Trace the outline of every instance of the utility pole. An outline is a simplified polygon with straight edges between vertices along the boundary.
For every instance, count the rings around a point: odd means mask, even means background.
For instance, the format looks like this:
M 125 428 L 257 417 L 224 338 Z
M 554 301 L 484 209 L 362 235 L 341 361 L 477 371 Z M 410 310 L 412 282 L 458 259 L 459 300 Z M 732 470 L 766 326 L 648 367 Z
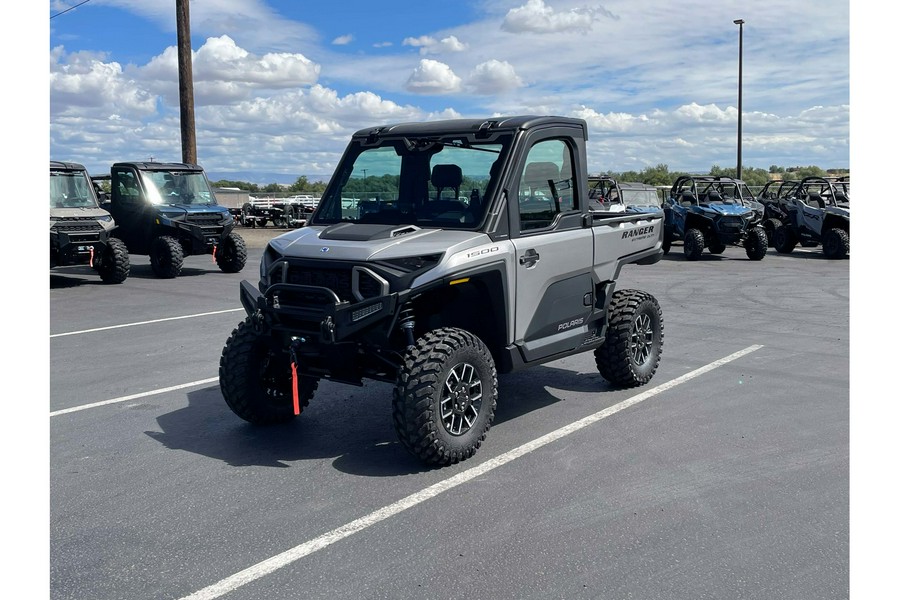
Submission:
M 195 131 L 192 68 L 192 56 L 190 30 L 189 0 L 175 0 L 176 6 L 179 85 L 180 111 L 180 122 L 182 149 L 182 162 L 197 164 L 196 137 Z

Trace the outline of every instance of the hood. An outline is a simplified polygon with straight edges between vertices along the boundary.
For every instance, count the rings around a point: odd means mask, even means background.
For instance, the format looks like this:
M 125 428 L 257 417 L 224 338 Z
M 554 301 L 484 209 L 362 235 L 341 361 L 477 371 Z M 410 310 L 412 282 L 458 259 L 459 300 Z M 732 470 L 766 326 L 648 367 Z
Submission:
M 626 212 L 633 213 L 639 213 L 643 214 L 650 213 L 654 213 L 665 210 L 661 206 L 649 205 L 630 205 L 626 207 Z
M 340 223 L 332 226 L 308 226 L 285 233 L 271 240 L 268 244 L 281 255 L 300 258 L 357 261 L 381 260 L 413 256 L 421 256 L 445 252 L 452 253 L 464 248 L 486 243 L 490 238 L 481 232 L 433 229 L 424 229 L 409 225 L 389 225 Z
M 158 205 L 159 212 L 171 219 L 177 218 L 187 214 L 219 214 L 225 212 L 229 212 L 227 208 L 217 204 L 187 204 L 179 203 L 177 204 L 162 204 Z
M 737 204 L 712 203 L 705 206 L 699 207 L 702 211 L 719 215 L 732 215 L 741 216 L 752 212 L 751 208 Z
M 76 218 L 80 219 L 87 218 L 95 218 L 105 220 L 111 220 L 111 216 L 108 211 L 95 206 L 96 207 L 82 207 L 50 208 L 50 216 L 57 218 Z

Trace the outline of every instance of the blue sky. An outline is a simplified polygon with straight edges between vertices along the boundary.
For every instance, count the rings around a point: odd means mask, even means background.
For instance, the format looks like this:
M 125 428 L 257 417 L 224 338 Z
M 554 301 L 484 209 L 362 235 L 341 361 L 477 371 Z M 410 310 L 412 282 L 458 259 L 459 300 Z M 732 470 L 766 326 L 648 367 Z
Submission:
M 850 9 L 848 1 L 824 0 L 710 1 L 588 0 L 339 1 L 330 3 L 268 0 L 193 0 L 190 4 L 198 161 L 213 175 L 259 182 L 327 179 L 351 133 L 361 127 L 392 122 L 517 114 L 555 114 L 585 118 L 590 127 L 589 166 L 592 172 L 634 170 L 665 163 L 671 170 L 705 171 L 714 165 L 732 167 L 736 162 L 738 30 L 733 19 L 744 18 L 743 157 L 745 167 L 816 165 L 827 169 L 850 166 Z M 117 160 L 181 160 L 174 0 L 93 0 L 63 14 L 82 0 L 51 1 L 49 24 L 49 152 L 54 159 L 80 162 L 101 173 Z

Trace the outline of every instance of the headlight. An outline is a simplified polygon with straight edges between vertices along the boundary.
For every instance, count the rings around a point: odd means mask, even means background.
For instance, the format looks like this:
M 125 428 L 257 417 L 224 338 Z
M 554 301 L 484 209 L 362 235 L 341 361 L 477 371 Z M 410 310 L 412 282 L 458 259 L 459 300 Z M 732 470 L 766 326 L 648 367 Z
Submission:
M 415 256 L 379 261 L 383 264 L 391 266 L 400 270 L 406 273 L 432 268 L 439 263 L 444 253 L 437 253 L 421 256 Z
M 269 272 L 272 265 L 283 257 L 281 253 L 274 249 L 272 245 L 268 244 L 263 254 L 260 264 L 260 290 L 263 291 L 269 284 Z
M 111 222 L 114 218 L 109 214 L 98 217 L 98 220 L 104 222 Z

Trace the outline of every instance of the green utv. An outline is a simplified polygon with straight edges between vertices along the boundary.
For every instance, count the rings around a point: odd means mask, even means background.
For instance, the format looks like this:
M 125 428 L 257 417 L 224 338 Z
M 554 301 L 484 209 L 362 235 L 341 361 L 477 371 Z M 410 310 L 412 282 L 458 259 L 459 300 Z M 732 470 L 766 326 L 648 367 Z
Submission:
M 152 269 L 156 276 L 162 278 L 175 278 L 180 274 L 185 256 L 212 254 L 220 270 L 227 273 L 238 273 L 246 264 L 247 252 L 244 240 L 234 231 L 235 221 L 228 209 L 218 204 L 202 168 L 197 165 L 183 163 L 121 162 L 113 165 L 109 176 L 94 177 L 95 180 L 109 180 L 111 190 L 102 205 L 111 213 L 119 227 L 119 234 L 132 255 L 149 255 Z
M 307 406 L 322 379 L 359 386 L 366 378 L 393 384 L 392 418 L 401 444 L 425 463 L 443 466 L 473 457 L 492 424 L 498 400 L 498 375 L 583 352 L 593 352 L 596 369 L 613 385 L 627 387 L 648 383 L 658 368 L 663 340 L 663 314 L 654 296 L 639 290 L 616 290 L 616 278 L 625 264 L 655 264 L 662 256 L 663 212 L 636 214 L 590 212 L 585 145 L 588 130 L 584 120 L 560 117 L 521 116 L 486 120 L 455 120 L 373 127 L 354 134 L 322 198 L 305 226 L 272 239 L 261 257 L 259 284 L 242 281 L 239 295 L 247 314 L 225 343 L 220 361 L 220 387 L 227 405 L 240 417 L 256 425 L 291 421 Z
M 95 188 L 85 167 L 79 163 L 51 161 L 49 180 L 50 208 L 50 268 L 78 265 L 87 265 L 96 270 L 104 284 L 119 284 L 126 280 L 130 271 L 130 259 L 127 247 L 121 239 L 113 236 L 113 232 L 118 233 L 115 222 L 109 212 L 100 207 Z

